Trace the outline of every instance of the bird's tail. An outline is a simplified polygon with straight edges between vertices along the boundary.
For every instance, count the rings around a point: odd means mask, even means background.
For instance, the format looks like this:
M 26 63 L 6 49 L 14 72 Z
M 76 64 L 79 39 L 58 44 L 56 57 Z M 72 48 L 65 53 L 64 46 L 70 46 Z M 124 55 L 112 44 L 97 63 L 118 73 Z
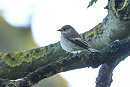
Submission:
M 93 52 L 99 52 L 99 50 L 94 49 L 90 47 L 88 47 L 88 51 Z

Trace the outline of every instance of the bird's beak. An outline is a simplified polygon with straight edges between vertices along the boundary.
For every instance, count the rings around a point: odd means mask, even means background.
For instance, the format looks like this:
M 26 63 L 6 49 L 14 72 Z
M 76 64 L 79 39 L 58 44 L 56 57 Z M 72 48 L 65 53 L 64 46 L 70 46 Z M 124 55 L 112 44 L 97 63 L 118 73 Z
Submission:
M 60 29 L 56 30 L 59 31 L 63 31 Z

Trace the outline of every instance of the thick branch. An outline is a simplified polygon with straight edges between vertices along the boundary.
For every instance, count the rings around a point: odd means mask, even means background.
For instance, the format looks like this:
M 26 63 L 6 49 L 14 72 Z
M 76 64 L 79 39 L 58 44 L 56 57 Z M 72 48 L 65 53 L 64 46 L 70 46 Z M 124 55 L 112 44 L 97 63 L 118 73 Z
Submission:
M 87 51 L 81 52 L 82 53 L 78 56 L 77 56 L 69 58 L 65 58 L 59 61 L 53 62 L 47 65 L 36 70 L 36 71 L 29 74 L 24 78 L 20 80 L 18 80 L 19 84 L 18 85 L 20 86 L 24 84 L 25 87 L 28 87 L 29 85 L 33 85 L 37 83 L 41 80 L 49 77 L 61 72 L 65 72 L 66 71 L 80 68 L 89 67 L 97 67 L 102 64 L 106 63 L 108 64 L 112 62 L 110 61 L 117 61 L 112 65 L 117 65 L 117 64 L 128 56 L 130 55 L 130 39 L 126 39 L 121 41 L 116 41 L 102 50 L 100 53 L 92 53 L 88 54 L 84 53 Z M 10 85 L 16 84 L 17 81 L 8 81 L 6 82 L 11 84 Z M 4 83 L 6 84 L 5 81 Z M 24 82 L 26 83 L 23 83 Z
M 110 86 L 112 82 L 112 76 L 113 68 L 108 65 L 106 63 L 102 65 L 99 71 L 99 74 L 97 78 L 96 79 L 96 87 L 110 87 Z
M 59 43 L 58 41 L 58 43 L 49 45 L 49 46 L 39 48 L 25 51 L 21 52 L 10 53 L 4 54 L 0 54 L 0 78 L 16 79 L 25 77 L 25 76 L 31 72 L 35 71 L 38 68 L 46 65 L 52 62 L 54 62 L 61 59 L 62 58 L 66 56 L 67 56 L 67 54 L 61 47 Z
M 109 16 L 109 20 L 107 19 L 108 20 L 104 19 L 107 21 L 107 20 L 111 22 L 111 23 L 115 23 L 116 25 L 116 27 L 112 25 L 112 28 L 120 28 L 120 30 L 118 31 L 113 31 L 112 30 L 113 34 L 117 34 L 114 32 L 122 32 L 122 31 L 125 27 L 126 31 L 123 31 L 126 32 L 127 35 L 124 35 L 122 34 L 124 33 L 120 33 L 118 36 L 119 39 L 123 38 L 128 36 L 129 38 L 129 35 L 127 31 L 129 29 L 130 21 L 129 23 L 130 17 L 130 0 L 110 0 L 109 3 L 108 7 L 109 11 L 108 10 Z M 122 56 L 122 58 L 119 58 L 115 61 L 111 61 L 113 62 L 103 64 L 100 69 L 99 74 L 96 80 L 96 87 L 110 87 L 112 80 L 112 75 L 114 74 L 112 74 L 115 67 L 119 64 L 122 59 L 126 58 L 126 56 Z M 115 54 L 116 57 L 119 53 L 116 53 L 118 54 Z M 122 26 L 125 24 L 127 26 Z M 123 35 L 125 37 L 123 37 L 121 36 Z M 117 21 L 118 20 L 120 21 Z

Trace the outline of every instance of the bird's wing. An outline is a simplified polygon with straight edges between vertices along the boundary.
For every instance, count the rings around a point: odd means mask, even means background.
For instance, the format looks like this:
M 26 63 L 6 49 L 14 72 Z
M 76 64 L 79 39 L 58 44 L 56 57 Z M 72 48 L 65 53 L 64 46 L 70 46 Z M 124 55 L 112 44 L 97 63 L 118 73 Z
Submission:
M 86 41 L 84 39 L 80 38 L 68 38 L 68 40 L 77 45 L 85 49 L 86 49 L 91 52 L 100 52 L 98 50 L 94 49 L 89 46 L 88 45 Z
M 88 47 L 89 47 L 87 43 L 84 39 L 80 38 L 68 38 L 68 40 L 77 45 L 82 47 L 83 48 L 88 49 Z

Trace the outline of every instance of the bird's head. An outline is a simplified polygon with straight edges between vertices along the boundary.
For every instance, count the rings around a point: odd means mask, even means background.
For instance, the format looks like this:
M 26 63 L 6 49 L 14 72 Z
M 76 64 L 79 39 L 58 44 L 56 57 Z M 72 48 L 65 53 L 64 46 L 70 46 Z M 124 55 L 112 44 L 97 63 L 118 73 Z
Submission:
M 60 29 L 56 31 L 60 31 L 62 33 L 66 33 L 71 32 L 74 28 L 73 27 L 69 25 L 66 25 L 64 26 Z

